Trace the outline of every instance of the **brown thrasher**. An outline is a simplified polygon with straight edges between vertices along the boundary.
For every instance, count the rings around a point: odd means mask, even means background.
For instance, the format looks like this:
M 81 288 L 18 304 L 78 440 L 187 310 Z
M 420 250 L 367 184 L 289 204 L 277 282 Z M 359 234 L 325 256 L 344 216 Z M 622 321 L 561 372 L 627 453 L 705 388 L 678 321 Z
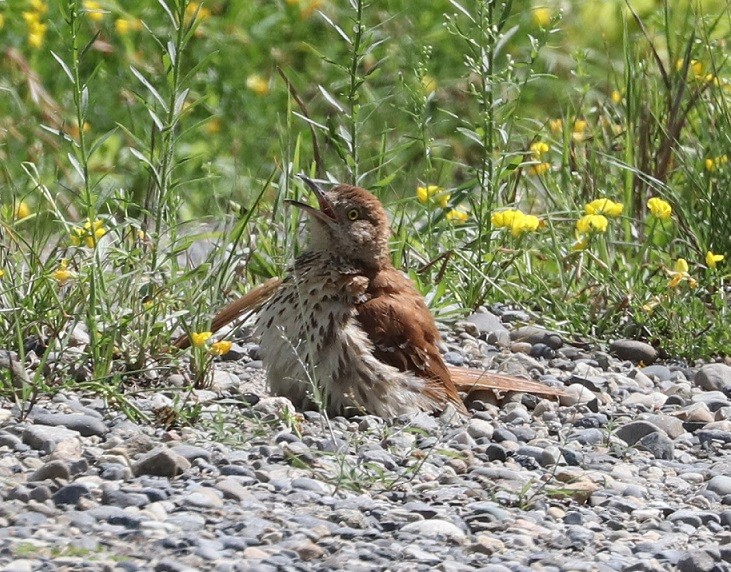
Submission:
M 289 398 L 297 407 L 325 406 L 330 414 L 366 412 L 386 418 L 419 411 L 438 412 L 451 402 L 459 412 L 467 412 L 458 392 L 479 389 L 528 392 L 557 397 L 563 392 L 539 383 L 516 378 L 445 365 L 438 347 L 440 336 L 432 315 L 409 279 L 392 265 L 388 244 L 390 233 L 386 212 L 378 199 L 365 189 L 343 184 L 325 192 L 312 180 L 302 177 L 315 194 L 319 209 L 298 201 L 286 201 L 304 210 L 311 218 L 309 249 L 298 257 L 284 280 L 271 279 L 220 311 L 213 320 L 212 330 L 217 330 L 252 308 L 263 303 L 257 319 L 256 331 L 261 338 L 261 353 L 272 393 Z M 175 342 L 177 347 L 187 347 L 189 341 L 184 337 Z

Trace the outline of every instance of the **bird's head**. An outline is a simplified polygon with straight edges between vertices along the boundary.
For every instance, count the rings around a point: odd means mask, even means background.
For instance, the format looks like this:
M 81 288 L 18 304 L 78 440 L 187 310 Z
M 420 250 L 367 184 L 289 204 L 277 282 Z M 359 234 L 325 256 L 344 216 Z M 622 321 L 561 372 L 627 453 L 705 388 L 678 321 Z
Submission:
M 309 178 L 301 177 L 315 195 L 319 209 L 302 202 L 291 200 L 286 202 L 302 209 L 311 217 L 310 236 L 310 249 L 314 251 L 327 251 L 338 257 L 369 268 L 377 268 L 391 260 L 388 245 L 390 232 L 386 212 L 378 199 L 365 189 L 349 185 L 342 184 L 326 191 Z

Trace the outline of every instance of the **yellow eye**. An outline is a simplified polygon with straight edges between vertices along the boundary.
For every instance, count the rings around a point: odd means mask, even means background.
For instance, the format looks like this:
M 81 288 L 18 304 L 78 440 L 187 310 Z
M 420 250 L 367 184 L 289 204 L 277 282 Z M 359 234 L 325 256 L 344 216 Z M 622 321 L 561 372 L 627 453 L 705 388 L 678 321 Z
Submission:
M 359 219 L 360 218 L 360 214 L 358 210 L 354 208 L 348 211 L 347 216 L 350 221 L 355 221 Z

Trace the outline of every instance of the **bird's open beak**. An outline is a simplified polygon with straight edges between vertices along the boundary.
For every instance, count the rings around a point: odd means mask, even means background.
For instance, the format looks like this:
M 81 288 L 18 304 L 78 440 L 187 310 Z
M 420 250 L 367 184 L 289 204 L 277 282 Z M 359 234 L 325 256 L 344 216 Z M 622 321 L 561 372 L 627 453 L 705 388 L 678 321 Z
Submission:
M 333 205 L 327 197 L 321 187 L 313 180 L 301 174 L 299 176 L 314 193 L 318 201 L 319 209 L 302 202 L 294 200 L 285 200 L 286 203 L 300 208 L 310 215 L 323 222 L 328 223 L 338 222 Z

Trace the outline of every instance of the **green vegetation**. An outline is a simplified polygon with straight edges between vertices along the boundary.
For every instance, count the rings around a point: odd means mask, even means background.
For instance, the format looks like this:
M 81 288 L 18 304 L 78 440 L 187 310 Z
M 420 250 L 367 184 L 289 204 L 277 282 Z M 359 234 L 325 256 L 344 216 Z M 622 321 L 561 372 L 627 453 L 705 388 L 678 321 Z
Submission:
M 205 333 L 209 318 L 224 300 L 283 270 L 299 249 L 297 213 L 284 208 L 281 201 L 304 193 L 296 172 L 366 186 L 383 199 L 394 218 L 394 259 L 416 281 L 437 315 L 446 319 L 484 303 L 513 301 L 569 335 L 601 342 L 621 335 L 655 342 L 671 356 L 702 358 L 731 353 L 729 260 L 731 256 L 731 73 L 728 60 L 731 6 L 727 1 L 632 1 L 511 3 L 485 0 L 436 2 L 291 0 L 238 2 L 169 0 L 146 2 L 24 0 L 0 5 L 0 33 L 6 39 L 0 86 L 0 348 L 39 356 L 29 383 L 13 384 L 8 372 L 0 369 L 0 382 L 25 399 L 72 381 L 120 401 L 116 390 L 124 379 L 151 380 L 172 361 L 167 351 L 174 326 Z M 192 379 L 202 385 L 210 360 L 205 339 L 194 352 Z

